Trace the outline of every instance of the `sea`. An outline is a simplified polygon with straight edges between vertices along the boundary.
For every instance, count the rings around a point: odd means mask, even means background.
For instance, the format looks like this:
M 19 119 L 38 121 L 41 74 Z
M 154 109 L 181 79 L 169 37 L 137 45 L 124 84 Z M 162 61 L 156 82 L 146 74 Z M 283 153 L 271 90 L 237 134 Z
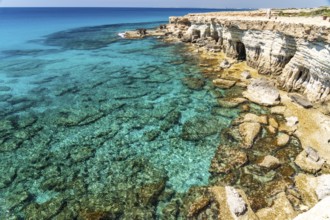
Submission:
M 186 46 L 180 43 L 168 43 L 158 38 L 147 38 L 135 40 L 120 38 L 119 33 L 140 28 L 154 28 L 167 23 L 169 16 L 181 16 L 189 13 L 223 11 L 218 9 L 144 8 L 0 8 L 0 219 L 169 219 L 165 213 L 171 213 L 171 205 L 180 203 L 180 198 L 195 187 L 208 185 L 210 163 L 220 142 L 220 131 L 228 126 L 238 112 L 234 109 L 219 115 L 213 110 L 222 111 L 217 105 L 217 99 L 211 91 L 211 82 L 203 77 L 198 63 L 200 59 L 189 52 Z

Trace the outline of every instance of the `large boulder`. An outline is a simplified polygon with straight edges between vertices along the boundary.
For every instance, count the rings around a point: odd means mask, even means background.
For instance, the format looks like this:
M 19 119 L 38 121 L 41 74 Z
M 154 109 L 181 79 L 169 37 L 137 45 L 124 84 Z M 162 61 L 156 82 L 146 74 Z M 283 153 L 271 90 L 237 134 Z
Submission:
M 273 83 L 265 79 L 253 79 L 251 83 L 247 88 L 247 91 L 243 92 L 244 97 L 249 99 L 251 101 L 261 105 L 267 106 L 271 106 L 278 105 L 280 102 L 280 95 L 278 90 Z

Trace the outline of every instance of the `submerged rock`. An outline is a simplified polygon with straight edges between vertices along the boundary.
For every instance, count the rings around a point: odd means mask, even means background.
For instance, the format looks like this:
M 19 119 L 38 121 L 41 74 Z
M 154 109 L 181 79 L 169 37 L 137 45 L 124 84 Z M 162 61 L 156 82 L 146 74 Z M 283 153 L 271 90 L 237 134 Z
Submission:
M 205 81 L 202 79 L 190 77 L 189 77 L 182 79 L 183 84 L 184 84 L 190 89 L 195 90 L 199 90 L 203 89 L 204 85 L 205 85 Z
M 263 158 L 263 159 L 259 164 L 259 166 L 272 169 L 277 168 L 281 164 L 278 158 L 275 157 L 270 155 L 268 155 Z
M 219 99 L 217 100 L 219 105 L 222 107 L 227 108 L 234 108 L 246 102 L 247 102 L 247 100 L 243 98 L 239 98 L 239 97 L 237 98 L 223 99 Z
M 182 129 L 181 138 L 185 140 L 194 141 L 200 140 L 208 136 L 213 135 L 220 132 L 221 126 L 221 124 L 217 119 L 198 117 L 199 116 L 191 118 L 185 122 Z
M 248 85 L 247 91 L 243 92 L 244 97 L 249 99 L 251 101 L 261 105 L 269 106 L 278 105 L 280 102 L 280 95 L 278 89 L 276 89 L 273 83 L 265 79 L 254 79 L 249 86 Z

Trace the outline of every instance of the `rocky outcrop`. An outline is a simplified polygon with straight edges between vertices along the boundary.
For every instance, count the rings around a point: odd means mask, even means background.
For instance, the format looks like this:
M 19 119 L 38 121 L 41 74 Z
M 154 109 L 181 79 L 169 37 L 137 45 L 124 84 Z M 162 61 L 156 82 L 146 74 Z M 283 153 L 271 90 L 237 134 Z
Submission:
M 330 53 L 330 25 L 307 22 L 304 23 L 290 18 L 273 20 L 269 20 L 262 17 L 253 17 L 232 16 L 229 14 L 214 13 L 216 14 L 192 14 L 182 17 L 170 17 L 170 26 L 175 34 L 179 29 L 181 35 L 185 42 L 200 42 L 200 39 L 207 39 L 208 42 L 213 41 L 212 45 L 218 45 L 227 56 L 246 61 L 249 66 L 258 69 L 259 73 L 274 76 L 281 87 L 289 91 L 296 91 L 304 94 L 311 101 L 324 101 L 329 97 L 330 91 Z M 181 20 L 190 21 L 182 24 Z

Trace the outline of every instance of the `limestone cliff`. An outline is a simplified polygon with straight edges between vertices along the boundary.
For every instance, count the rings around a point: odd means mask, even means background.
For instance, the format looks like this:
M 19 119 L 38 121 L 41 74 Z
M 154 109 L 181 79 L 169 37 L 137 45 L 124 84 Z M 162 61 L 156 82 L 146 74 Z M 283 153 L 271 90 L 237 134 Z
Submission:
M 282 18 L 282 17 L 270 19 L 262 17 L 237 16 L 233 16 L 227 13 L 215 13 L 213 14 L 192 14 L 181 17 L 171 17 L 169 28 L 173 34 L 186 42 L 198 43 L 209 48 L 216 48 L 225 52 L 227 56 L 238 58 L 246 61 L 248 65 L 257 69 L 262 74 L 268 74 L 277 79 L 279 86 L 289 91 L 297 91 L 303 93 L 312 101 L 324 101 L 329 98 L 330 90 L 330 22 L 324 21 L 320 18 Z

